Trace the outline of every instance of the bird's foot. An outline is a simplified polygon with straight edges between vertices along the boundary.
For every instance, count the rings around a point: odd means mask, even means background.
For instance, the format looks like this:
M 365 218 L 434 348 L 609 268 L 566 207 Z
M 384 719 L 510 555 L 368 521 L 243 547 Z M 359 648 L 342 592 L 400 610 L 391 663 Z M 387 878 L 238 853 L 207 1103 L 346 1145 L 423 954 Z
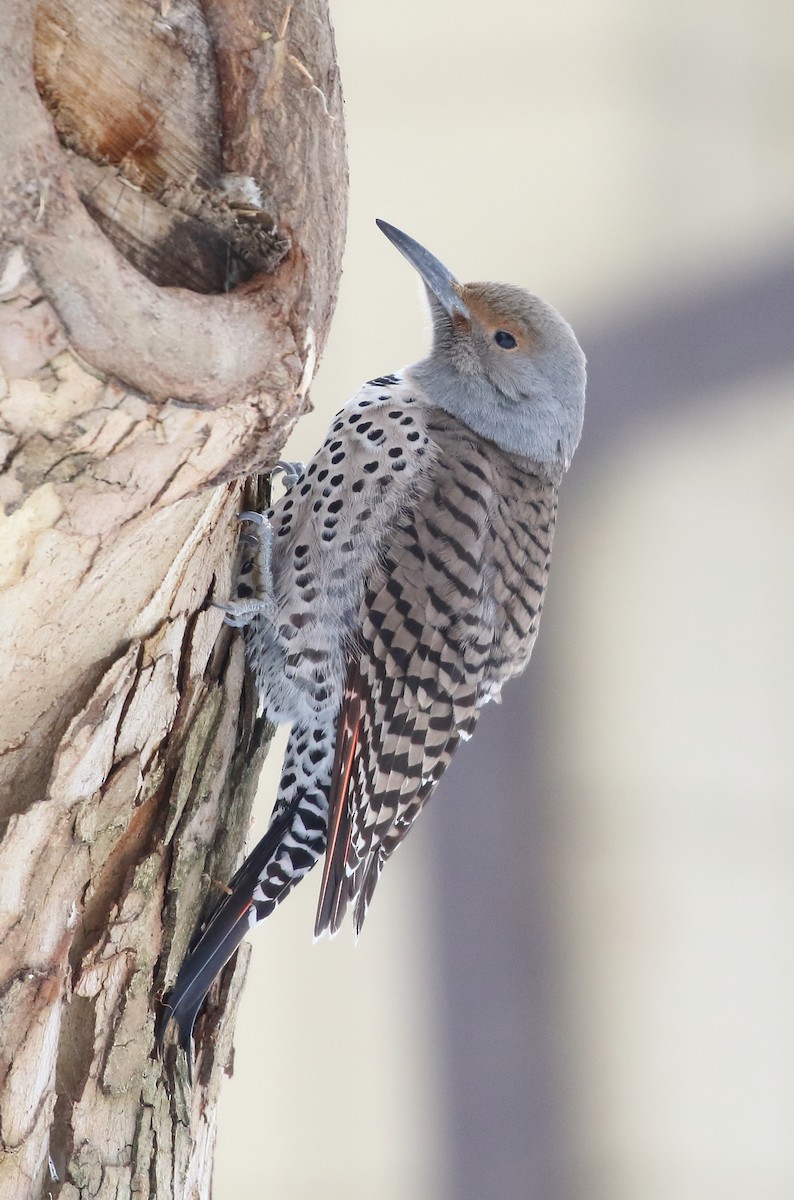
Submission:
M 272 525 L 264 514 L 252 511 L 245 511 L 238 514 L 238 520 L 249 523 L 251 528 L 242 533 L 240 539 L 245 547 L 237 581 L 234 598 L 226 603 L 216 603 L 226 614 L 225 623 L 234 627 L 245 626 L 257 616 L 271 621 L 275 615 L 274 587 L 272 568 L 272 555 L 274 536 Z
M 238 600 L 231 600 L 227 602 L 211 602 L 212 607 L 220 609 L 224 614 L 224 624 L 236 628 L 244 627 L 257 617 L 262 617 L 271 623 L 275 615 L 275 606 L 271 598 L 259 599 L 252 597 Z

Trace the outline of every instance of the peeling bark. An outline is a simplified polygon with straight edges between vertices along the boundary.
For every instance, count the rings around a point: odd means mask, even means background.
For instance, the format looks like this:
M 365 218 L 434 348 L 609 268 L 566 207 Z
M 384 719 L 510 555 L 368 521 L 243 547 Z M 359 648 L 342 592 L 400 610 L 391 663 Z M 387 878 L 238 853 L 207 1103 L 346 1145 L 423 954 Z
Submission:
M 239 506 L 256 504 L 254 476 L 272 464 L 301 410 L 336 299 L 346 210 L 345 145 L 333 40 L 324 0 L 309 0 L 298 9 L 264 0 L 4 0 L 0 5 L 0 489 L 0 659 L 3 676 L 0 756 L 0 1197 L 209 1197 L 219 1083 L 230 1066 L 232 1021 L 248 958 L 244 949 L 216 986 L 197 1028 L 197 1070 L 192 1088 L 173 1050 L 163 1066 L 152 1049 L 158 999 L 174 976 L 215 879 L 228 879 L 239 859 L 268 733 L 253 708 L 240 641 L 210 604 L 229 595 Z

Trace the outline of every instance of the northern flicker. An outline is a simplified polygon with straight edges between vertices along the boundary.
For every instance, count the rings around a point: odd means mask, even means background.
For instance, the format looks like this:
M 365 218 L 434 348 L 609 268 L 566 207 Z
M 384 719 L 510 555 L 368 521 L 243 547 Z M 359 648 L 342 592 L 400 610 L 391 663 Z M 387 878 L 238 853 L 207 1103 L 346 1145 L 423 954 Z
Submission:
M 307 466 L 287 464 L 285 493 L 265 515 L 246 514 L 257 546 L 243 566 L 235 600 L 227 606 L 230 623 L 244 625 L 247 658 L 255 678 L 262 709 L 272 721 L 292 724 L 279 789 L 268 831 L 232 880 L 230 890 L 184 963 L 164 1014 L 178 1023 L 182 1044 L 188 1047 L 194 1019 L 210 985 L 249 928 L 267 916 L 325 853 L 314 934 L 336 933 L 349 906 L 358 933 L 382 870 L 435 788 L 460 740 L 471 737 L 482 705 L 497 698 L 505 681 L 525 668 L 536 637 L 548 572 L 559 485 L 579 440 L 584 413 L 585 359 L 570 326 L 551 306 L 522 288 L 498 283 L 461 283 L 426 249 L 396 228 L 378 220 L 380 229 L 419 273 L 427 289 L 433 324 L 432 350 L 421 362 L 367 383 L 337 415 L 324 443 Z

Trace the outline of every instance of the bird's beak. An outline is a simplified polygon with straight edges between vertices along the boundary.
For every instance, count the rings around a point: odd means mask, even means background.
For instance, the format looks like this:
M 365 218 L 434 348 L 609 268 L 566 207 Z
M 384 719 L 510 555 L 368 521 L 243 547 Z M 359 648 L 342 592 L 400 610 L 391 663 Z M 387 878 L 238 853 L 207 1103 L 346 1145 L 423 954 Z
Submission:
M 443 264 L 416 241 L 395 227 L 380 219 L 376 219 L 377 226 L 406 258 L 418 272 L 427 287 L 437 299 L 451 319 L 462 316 L 467 321 L 471 319 L 468 308 L 461 298 L 461 287 L 452 274 Z

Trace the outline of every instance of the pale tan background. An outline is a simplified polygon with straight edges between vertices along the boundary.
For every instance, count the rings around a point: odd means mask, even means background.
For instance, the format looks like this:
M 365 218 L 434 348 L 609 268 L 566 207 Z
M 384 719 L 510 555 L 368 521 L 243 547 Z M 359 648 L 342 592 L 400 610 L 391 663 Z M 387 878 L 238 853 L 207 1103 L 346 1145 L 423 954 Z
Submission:
M 530 673 L 488 718 L 384 879 L 357 949 L 348 934 L 311 946 L 317 879 L 309 879 L 258 935 L 238 1032 L 236 1071 L 221 1107 L 216 1199 L 357 1200 L 790 1200 L 794 1193 L 794 631 L 794 403 L 794 10 L 789 0 L 513 1 L 472 7 L 448 0 L 337 3 L 334 12 L 347 106 L 352 191 L 346 272 L 331 342 L 312 394 L 318 412 L 301 424 L 290 451 L 308 458 L 335 411 L 362 381 L 421 355 L 426 325 L 410 270 L 372 224 L 381 215 L 423 241 L 462 277 L 518 281 L 552 300 L 575 323 L 590 358 L 591 388 L 583 445 L 565 490 L 544 628 Z M 274 762 L 261 810 L 269 811 L 278 767 Z

